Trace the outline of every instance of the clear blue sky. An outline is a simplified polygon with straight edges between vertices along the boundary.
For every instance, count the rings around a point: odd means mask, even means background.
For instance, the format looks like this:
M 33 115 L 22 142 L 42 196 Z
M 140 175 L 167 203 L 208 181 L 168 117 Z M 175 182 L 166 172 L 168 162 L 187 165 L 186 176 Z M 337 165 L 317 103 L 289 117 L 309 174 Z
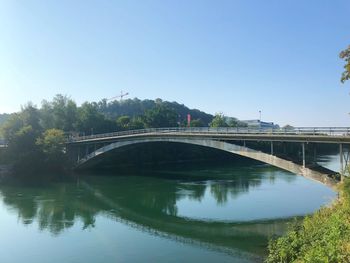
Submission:
M 283 125 L 287 123 L 298 126 L 350 126 L 350 82 L 342 85 L 339 80 L 344 64 L 338 57 L 339 52 L 350 44 L 350 0 L 264 0 L 230 0 L 210 1 L 198 0 L 120 1 L 62 0 L 56 1 L 0 0 L 0 113 L 16 111 L 29 100 L 40 106 L 41 99 L 50 99 L 57 93 L 69 95 L 79 104 L 85 101 L 94 101 L 118 95 L 122 89 L 133 97 L 176 101 L 212 113 L 219 112 L 242 119 L 258 118 L 258 111 L 262 110 L 262 119 Z

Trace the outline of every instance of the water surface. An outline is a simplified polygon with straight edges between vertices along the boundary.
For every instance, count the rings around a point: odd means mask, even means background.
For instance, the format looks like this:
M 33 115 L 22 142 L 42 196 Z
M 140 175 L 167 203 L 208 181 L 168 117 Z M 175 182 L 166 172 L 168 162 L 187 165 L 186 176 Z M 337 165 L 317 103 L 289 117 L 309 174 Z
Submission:
M 266 252 L 266 246 L 270 236 L 283 234 L 292 217 L 305 215 L 313 212 L 321 206 L 330 202 L 335 196 L 334 192 L 321 184 L 266 165 L 241 167 L 236 165 L 210 166 L 198 165 L 176 169 L 172 168 L 149 172 L 136 172 L 132 174 L 93 174 L 80 176 L 79 180 L 66 183 L 58 183 L 40 187 L 0 186 L 0 262 L 24 262 L 28 263 L 53 262 L 220 262 L 261 262 Z

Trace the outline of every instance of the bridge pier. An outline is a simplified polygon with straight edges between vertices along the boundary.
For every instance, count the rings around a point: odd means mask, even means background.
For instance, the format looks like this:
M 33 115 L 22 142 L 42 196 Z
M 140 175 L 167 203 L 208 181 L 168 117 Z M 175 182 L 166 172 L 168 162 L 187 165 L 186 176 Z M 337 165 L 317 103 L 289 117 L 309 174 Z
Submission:
M 349 150 L 346 152 L 344 151 L 343 144 L 340 143 L 339 145 L 340 163 L 340 170 L 341 180 L 343 180 L 345 176 L 349 176 L 350 173 L 349 168 Z
M 77 158 L 79 163 L 80 159 L 80 145 L 78 148 L 78 157 Z
M 304 169 L 306 164 L 305 157 L 305 143 L 302 143 L 302 155 L 303 163 L 303 167 Z
M 339 148 L 340 160 L 340 167 L 341 181 L 343 181 L 344 168 L 343 163 L 343 145 L 341 144 L 339 144 Z
M 317 151 L 316 144 L 314 144 L 313 151 L 314 149 L 313 155 L 314 163 L 317 163 Z
M 271 141 L 271 155 L 275 155 L 274 154 L 273 141 Z

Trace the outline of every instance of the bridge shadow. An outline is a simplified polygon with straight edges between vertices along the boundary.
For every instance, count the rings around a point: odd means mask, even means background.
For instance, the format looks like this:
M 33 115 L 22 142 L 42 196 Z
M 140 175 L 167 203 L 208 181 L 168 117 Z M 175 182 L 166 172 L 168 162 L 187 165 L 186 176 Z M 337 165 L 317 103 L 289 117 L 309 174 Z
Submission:
M 261 162 L 213 148 L 196 145 L 192 145 L 184 143 L 162 142 L 150 142 L 148 143 L 144 143 L 129 145 L 109 151 L 90 160 L 88 164 L 83 167 L 82 170 L 115 171 L 121 171 L 126 172 L 135 169 L 159 169 L 171 166 L 175 169 L 183 167 L 187 168 L 194 164 L 232 164 L 236 163 L 240 165 L 251 165 L 262 164 Z

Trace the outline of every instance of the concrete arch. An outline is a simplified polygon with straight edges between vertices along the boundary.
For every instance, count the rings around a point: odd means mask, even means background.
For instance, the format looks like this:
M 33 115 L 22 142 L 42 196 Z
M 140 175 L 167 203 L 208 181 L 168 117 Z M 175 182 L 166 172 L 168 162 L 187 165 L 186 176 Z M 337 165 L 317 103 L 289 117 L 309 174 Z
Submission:
M 333 187 L 338 183 L 327 175 L 295 163 L 270 154 L 265 153 L 242 146 L 234 144 L 207 138 L 203 139 L 182 138 L 176 137 L 172 138 L 166 137 L 159 137 L 157 138 L 138 138 L 113 142 L 94 151 L 78 161 L 76 168 L 80 168 L 96 157 L 113 150 L 130 145 L 153 142 L 169 142 L 190 144 L 213 148 L 259 161 L 305 177 L 322 183 L 328 186 Z

